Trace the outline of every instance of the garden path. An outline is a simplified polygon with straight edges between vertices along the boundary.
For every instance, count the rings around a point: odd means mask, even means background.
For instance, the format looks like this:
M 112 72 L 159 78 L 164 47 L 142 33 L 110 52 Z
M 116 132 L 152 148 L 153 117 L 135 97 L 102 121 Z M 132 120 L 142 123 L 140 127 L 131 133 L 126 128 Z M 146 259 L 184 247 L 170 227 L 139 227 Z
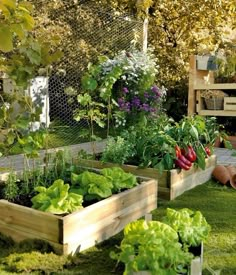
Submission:
M 216 154 L 217 158 L 217 164 L 224 165 L 231 165 L 236 166 L 236 150 L 231 150 L 223 148 L 215 148 L 214 153 Z

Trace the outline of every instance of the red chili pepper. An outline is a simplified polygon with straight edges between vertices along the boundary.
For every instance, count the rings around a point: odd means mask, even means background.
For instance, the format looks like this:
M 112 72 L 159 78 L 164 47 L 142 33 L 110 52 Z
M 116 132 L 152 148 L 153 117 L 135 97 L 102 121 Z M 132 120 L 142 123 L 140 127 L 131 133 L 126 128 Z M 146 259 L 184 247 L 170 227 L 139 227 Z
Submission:
M 181 155 L 182 154 L 181 151 L 180 147 L 177 145 L 176 144 L 175 149 L 176 156 L 178 159 Z
M 192 165 L 192 163 L 183 155 L 182 154 L 179 158 L 179 160 L 180 160 L 188 166 L 191 167 Z
M 209 147 L 205 147 L 205 151 L 208 156 L 211 156 L 211 151 Z
M 175 160 L 175 162 L 176 166 L 185 170 L 189 170 L 191 166 L 186 165 L 182 160 L 179 159 Z
M 183 148 L 183 152 L 185 152 L 183 154 L 189 161 L 194 162 L 196 161 L 197 156 L 192 146 L 189 145 L 187 149 L 187 150 L 186 152 Z

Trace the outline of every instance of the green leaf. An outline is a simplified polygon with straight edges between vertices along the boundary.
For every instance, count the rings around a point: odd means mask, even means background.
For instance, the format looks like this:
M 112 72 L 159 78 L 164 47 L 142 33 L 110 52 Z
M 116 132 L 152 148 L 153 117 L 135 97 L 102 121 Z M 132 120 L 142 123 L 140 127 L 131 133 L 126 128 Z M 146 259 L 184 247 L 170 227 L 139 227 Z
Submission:
M 3 25 L 1 26 L 0 27 L 0 51 L 7 52 L 9 52 L 13 50 L 13 45 L 12 38 L 13 40 L 12 34 L 8 26 Z
M 164 161 L 162 160 L 156 164 L 154 168 L 155 168 L 159 171 L 160 175 L 162 174 L 165 169 Z
M 14 132 L 10 131 L 9 133 L 8 131 L 7 137 L 7 141 L 8 145 L 12 145 L 14 142 L 16 138 L 16 136 Z
M 34 20 L 32 16 L 25 12 L 25 13 L 22 14 L 21 18 L 23 21 L 23 23 L 21 23 L 25 29 L 29 31 L 33 29 L 35 21 L 34 23 Z
M 91 96 L 87 93 L 83 94 L 85 95 L 78 95 L 77 97 L 77 101 L 83 106 L 85 106 L 91 103 L 92 101 L 92 100 Z
M 15 124 L 15 127 L 19 129 L 28 129 L 30 121 L 30 120 L 29 118 L 20 117 L 16 120 Z
M 199 146 L 196 150 L 197 159 L 196 162 L 200 168 L 204 170 L 206 165 L 206 161 L 205 159 L 206 155 L 205 150 L 201 147 L 203 146 Z
M 137 185 L 137 180 L 135 176 L 133 174 L 124 172 L 124 170 L 119 167 L 113 167 L 111 168 L 105 168 L 101 170 L 101 174 L 105 176 L 107 178 L 112 182 L 113 188 L 112 188 L 114 193 L 119 192 L 123 189 L 128 189 L 132 188 Z
M 12 24 L 11 27 L 12 32 L 16 33 L 21 40 L 25 37 L 25 33 L 21 25 L 19 24 Z
M 92 77 L 89 75 L 87 74 L 83 76 L 81 80 L 82 84 L 82 88 L 85 90 L 93 91 L 97 88 L 98 84 L 96 80 Z
M 182 243 L 187 245 L 188 246 L 197 246 L 199 245 L 208 238 L 210 230 L 210 226 L 205 219 L 200 211 L 195 212 L 187 208 L 185 208 L 178 210 L 167 208 L 166 215 L 164 222 L 171 226 L 179 234 Z
M 189 134 L 190 133 L 191 136 L 196 140 L 200 139 L 199 138 L 198 132 L 196 128 L 196 126 L 195 128 L 192 124 Z
M 166 153 L 163 158 L 163 164 L 166 170 L 170 170 L 173 169 L 173 157 L 168 153 Z
M 73 211 L 82 208 L 83 197 L 81 195 L 69 192 L 69 188 L 70 188 L 69 184 L 64 184 L 64 180 L 58 179 L 48 188 L 42 187 L 44 186 L 39 186 L 35 188 L 35 192 L 36 191 L 40 193 L 35 196 L 31 199 L 31 200 L 33 204 L 33 208 L 52 213 L 57 214 L 71 213 Z
M 80 183 L 80 188 L 81 188 L 88 193 L 84 196 L 86 200 L 90 200 L 91 198 L 95 198 L 99 199 L 104 198 L 111 196 L 112 192 L 112 190 L 111 192 L 113 186 L 110 180 L 102 175 L 92 172 L 86 171 L 84 172 L 78 176 L 78 180 Z
M 14 0 L 1 0 L 1 4 L 2 4 L 9 8 L 14 10 L 15 8 L 16 10 L 16 1 Z

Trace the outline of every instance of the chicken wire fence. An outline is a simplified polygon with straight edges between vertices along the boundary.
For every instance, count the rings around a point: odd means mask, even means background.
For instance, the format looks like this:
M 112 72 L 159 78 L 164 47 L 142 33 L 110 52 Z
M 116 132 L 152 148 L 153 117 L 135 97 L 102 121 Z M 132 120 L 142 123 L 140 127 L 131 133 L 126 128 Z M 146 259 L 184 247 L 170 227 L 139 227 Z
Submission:
M 116 14 L 112 9 L 99 7 L 94 1 L 92 6 L 90 1 L 85 1 L 78 3 L 71 1 L 48 1 L 48 5 L 43 4 L 38 2 L 35 4 L 38 16 L 36 20 L 50 32 L 60 34 L 60 49 L 63 53 L 63 56 L 57 64 L 53 66 L 52 71 L 47 84 L 47 90 L 48 102 L 45 98 L 44 112 L 43 122 L 47 122 L 46 124 L 49 134 L 48 145 L 50 148 L 80 143 L 87 140 L 85 133 L 87 126 L 85 121 L 76 122 L 74 118 L 74 110 L 78 107 L 77 96 L 81 91 L 81 77 L 85 72 L 89 62 L 96 62 L 98 56 L 103 55 L 110 57 L 122 50 L 128 50 L 134 45 L 141 49 L 143 46 L 143 22 L 135 20 L 132 16 Z M 70 94 L 66 92 L 68 87 L 73 87 L 77 94 Z M 42 86 L 38 85 L 42 91 Z M 38 90 L 37 86 L 34 90 Z

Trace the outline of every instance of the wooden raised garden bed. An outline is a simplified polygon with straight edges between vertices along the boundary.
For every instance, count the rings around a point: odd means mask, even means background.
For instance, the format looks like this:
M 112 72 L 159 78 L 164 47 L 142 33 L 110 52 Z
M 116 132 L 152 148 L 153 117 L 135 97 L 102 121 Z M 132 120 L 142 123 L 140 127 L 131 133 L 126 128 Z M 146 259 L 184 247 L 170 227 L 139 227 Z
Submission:
M 211 174 L 213 170 L 216 165 L 216 157 L 217 156 L 213 155 L 206 160 L 206 166 L 205 170 L 203 170 L 194 166 L 188 171 L 179 169 L 166 170 L 161 174 L 155 169 L 151 168 L 147 168 L 141 169 L 136 166 L 128 165 L 116 165 L 121 167 L 124 171 L 129 172 L 138 176 L 147 177 L 157 179 L 158 183 L 158 197 L 163 199 L 172 200 L 174 199 L 186 191 L 191 189 L 198 185 L 203 184 L 211 178 Z M 92 167 L 98 169 L 114 166 L 114 163 L 103 163 L 100 161 L 90 160 L 86 160 L 75 160 L 79 165 L 87 167 Z
M 26 239 L 39 239 L 47 241 L 53 245 L 58 253 L 65 254 L 73 254 L 81 251 L 93 246 L 98 243 L 105 240 L 121 231 L 126 224 L 143 216 L 153 210 L 157 208 L 157 181 L 144 178 L 143 182 L 136 187 L 125 191 L 93 204 L 89 206 L 65 216 L 64 217 L 48 213 L 11 203 L 5 200 L 0 200 L 0 232 L 11 237 L 16 241 L 20 241 Z

